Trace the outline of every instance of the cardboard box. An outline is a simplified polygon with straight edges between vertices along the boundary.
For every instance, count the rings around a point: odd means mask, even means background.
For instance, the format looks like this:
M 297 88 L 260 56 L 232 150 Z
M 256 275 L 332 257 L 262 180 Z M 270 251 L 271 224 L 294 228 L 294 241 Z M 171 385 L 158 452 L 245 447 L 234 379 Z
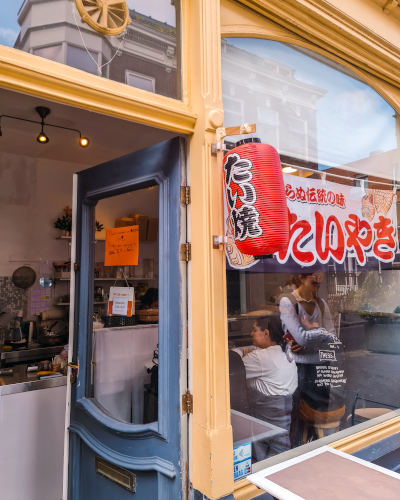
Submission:
M 136 225 L 134 219 L 132 218 L 121 218 L 116 220 L 115 227 L 123 227 Z
M 54 278 L 59 279 L 70 279 L 71 275 L 70 271 L 58 271 L 54 273 Z
M 155 242 L 157 241 L 158 233 L 158 218 L 149 218 L 148 221 L 147 237 L 147 241 L 151 242 Z
M 147 237 L 148 223 L 149 218 L 147 216 L 140 214 L 129 214 L 129 218 L 131 218 L 134 222 L 133 226 L 134 225 L 139 225 L 139 241 L 147 241 Z

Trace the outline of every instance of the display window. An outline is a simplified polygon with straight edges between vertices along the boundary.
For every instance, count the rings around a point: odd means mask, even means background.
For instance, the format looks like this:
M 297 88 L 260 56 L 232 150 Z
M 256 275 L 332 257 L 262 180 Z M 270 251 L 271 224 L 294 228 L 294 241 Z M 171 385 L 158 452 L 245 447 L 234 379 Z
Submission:
M 275 253 L 259 256 L 244 252 L 241 242 L 260 235 L 258 217 L 247 217 L 232 209 L 233 198 L 226 196 L 225 205 L 226 267 L 230 393 L 234 454 L 234 479 L 241 479 L 252 472 L 253 465 L 318 440 L 343 437 L 360 429 L 359 425 L 390 414 L 400 407 L 400 392 L 393 382 L 400 374 L 400 263 L 397 216 L 398 212 L 399 152 L 397 141 L 399 130 L 398 114 L 380 95 L 356 74 L 344 66 L 308 49 L 264 39 L 228 38 L 222 41 L 222 84 L 225 112 L 225 127 L 256 123 L 255 137 L 277 149 L 281 163 L 289 226 L 289 245 Z M 250 194 L 248 172 L 231 150 L 243 136 L 226 137 L 223 167 L 226 181 L 244 204 Z M 273 184 L 264 190 L 272 196 Z
M 180 38 L 180 3 L 167 0 L 148 2 L 143 0 L 111 1 L 98 2 L 94 0 L 4 0 L 0 7 L 0 44 L 79 69 L 86 72 L 175 99 L 181 99 Z

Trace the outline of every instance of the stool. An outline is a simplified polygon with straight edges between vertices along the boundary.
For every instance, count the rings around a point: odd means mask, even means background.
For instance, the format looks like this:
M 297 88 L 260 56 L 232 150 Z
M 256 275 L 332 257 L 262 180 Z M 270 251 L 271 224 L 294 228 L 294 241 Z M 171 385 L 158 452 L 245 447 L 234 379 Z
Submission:
M 316 429 L 318 433 L 318 438 L 320 439 L 324 437 L 324 429 L 334 429 L 335 434 L 339 430 L 340 422 L 339 420 L 328 423 L 322 424 L 318 424 L 309 422 L 305 420 L 302 420 L 304 424 L 303 437 L 303 444 L 307 444 L 308 435 L 308 431 L 309 427 L 312 427 Z

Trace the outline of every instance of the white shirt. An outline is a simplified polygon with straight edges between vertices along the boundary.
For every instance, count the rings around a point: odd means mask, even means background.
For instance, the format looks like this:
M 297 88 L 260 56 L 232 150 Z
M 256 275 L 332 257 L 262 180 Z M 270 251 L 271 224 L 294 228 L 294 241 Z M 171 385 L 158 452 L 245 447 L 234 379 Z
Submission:
M 243 348 L 232 349 L 241 355 L 246 371 L 247 386 L 251 388 L 255 389 L 268 396 L 284 395 L 282 396 L 292 395 L 296 389 L 298 384 L 297 366 L 294 361 L 290 362 L 280 346 L 276 345 L 263 349 L 256 348 L 246 356 L 243 356 Z

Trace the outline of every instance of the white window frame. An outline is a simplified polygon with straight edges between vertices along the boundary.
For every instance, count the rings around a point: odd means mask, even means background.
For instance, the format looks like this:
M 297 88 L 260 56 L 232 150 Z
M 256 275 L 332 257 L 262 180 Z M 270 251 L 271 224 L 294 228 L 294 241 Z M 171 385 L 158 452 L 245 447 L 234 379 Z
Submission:
M 125 84 L 128 85 L 128 76 L 130 75 L 138 77 L 151 82 L 152 84 L 152 92 L 155 93 L 155 78 L 150 76 L 146 75 L 130 70 L 125 69 Z

